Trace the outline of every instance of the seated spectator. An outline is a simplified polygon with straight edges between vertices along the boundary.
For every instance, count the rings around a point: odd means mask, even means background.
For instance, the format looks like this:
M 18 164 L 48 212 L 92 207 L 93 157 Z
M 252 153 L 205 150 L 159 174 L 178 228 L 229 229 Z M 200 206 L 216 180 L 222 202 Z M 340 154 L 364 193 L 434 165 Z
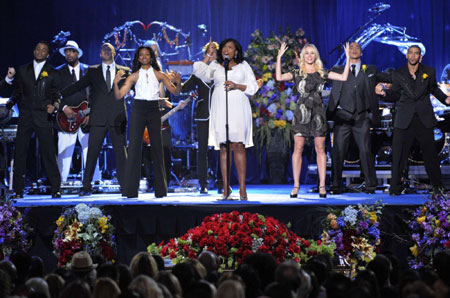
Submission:
M 44 280 L 45 279 L 48 285 L 51 298 L 58 298 L 65 284 L 64 280 L 60 275 L 52 273 L 45 276 Z
M 156 278 L 158 272 L 157 265 L 154 259 L 149 253 L 145 252 L 140 252 L 134 256 L 131 261 L 130 266 L 130 271 L 133 278 L 134 278 L 140 275 L 146 275 L 152 278 Z
M 215 298 L 245 298 L 245 292 L 244 287 L 242 283 L 236 280 L 226 280 L 220 284 L 214 297 Z
M 52 298 L 50 296 L 49 288 L 47 283 L 43 278 L 39 277 L 34 277 L 29 279 L 28 279 L 25 284 L 28 288 L 30 293 L 35 297 L 39 296 L 40 297 Z M 31 295 L 27 296 L 30 297 Z
M 170 292 L 171 293 L 173 298 L 182 298 L 183 294 L 181 286 L 176 276 L 170 272 L 163 270 L 165 271 L 162 271 L 158 272 L 157 278 L 156 280 L 160 283 L 166 286 L 166 287 Z
M 60 294 L 59 298 L 91 298 L 91 291 L 89 286 L 87 282 L 86 282 L 82 280 L 78 279 L 71 282 L 64 287 Z
M 142 294 L 144 298 L 163 298 L 163 295 L 161 290 L 153 279 L 146 275 L 140 275 L 136 277 L 135 277 L 130 284 L 129 288 L 130 290 L 138 292 Z
M 120 289 L 117 284 L 114 280 L 108 277 L 101 277 L 96 280 L 94 286 L 92 298 L 117 298 L 121 293 Z

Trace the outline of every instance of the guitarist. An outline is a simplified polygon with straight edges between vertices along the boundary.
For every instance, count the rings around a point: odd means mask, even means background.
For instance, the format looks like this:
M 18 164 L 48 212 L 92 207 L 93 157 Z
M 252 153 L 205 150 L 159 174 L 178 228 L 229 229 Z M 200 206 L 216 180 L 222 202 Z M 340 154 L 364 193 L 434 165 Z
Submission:
M 78 138 L 81 145 L 83 154 L 83 169 L 86 164 L 88 147 L 89 133 L 83 131 L 87 126 L 89 119 L 89 115 L 86 115 L 81 125 L 84 129 L 79 129 L 74 133 L 65 132 L 61 128 L 58 132 L 58 163 L 62 182 L 66 182 L 69 174 L 71 165 L 74 148 Z M 80 62 L 79 59 L 83 54 L 82 50 L 75 41 L 69 40 L 64 47 L 59 49 L 60 54 L 65 57 L 66 63 L 56 68 L 59 74 L 58 89 L 62 90 L 67 87 L 76 82 L 87 73 L 88 66 Z M 83 102 L 88 101 L 88 88 L 84 88 L 69 96 L 62 98 L 60 106 L 60 112 L 63 112 L 68 119 L 74 118 L 76 114 L 72 108 L 78 106 Z M 101 178 L 97 163 L 96 169 L 94 175 L 93 181 L 99 181 Z

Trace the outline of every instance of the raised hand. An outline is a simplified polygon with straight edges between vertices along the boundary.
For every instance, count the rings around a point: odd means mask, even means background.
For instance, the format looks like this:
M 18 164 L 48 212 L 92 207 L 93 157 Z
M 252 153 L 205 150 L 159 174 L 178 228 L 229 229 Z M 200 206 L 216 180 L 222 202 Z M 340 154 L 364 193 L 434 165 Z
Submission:
M 125 76 L 125 71 L 121 69 L 121 70 L 118 71 L 114 79 L 114 83 L 118 83 L 123 79 L 125 79 L 124 74 Z
M 178 85 L 181 84 L 181 76 L 178 72 L 174 71 L 170 73 L 172 74 L 174 80 Z
M 344 44 L 344 49 L 346 56 L 347 61 L 349 58 L 350 60 L 349 53 L 350 49 L 349 46 L 349 42 L 346 42 L 345 46 Z
M 280 57 L 281 58 L 287 50 L 288 48 L 286 43 L 284 42 L 282 42 L 280 48 L 278 52 L 278 57 Z
M 448 105 L 450 105 L 450 96 L 449 96 L 445 99 L 445 103 Z
M 7 75 L 8 79 L 12 79 L 14 76 L 16 72 L 14 68 L 13 67 L 9 67 L 8 70 Z

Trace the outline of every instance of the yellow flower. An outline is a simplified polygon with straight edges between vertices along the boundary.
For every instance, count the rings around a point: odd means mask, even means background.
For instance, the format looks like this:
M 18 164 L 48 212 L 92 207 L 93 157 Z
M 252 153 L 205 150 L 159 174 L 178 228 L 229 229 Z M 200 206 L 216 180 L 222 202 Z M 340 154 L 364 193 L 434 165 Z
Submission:
M 417 257 L 418 253 L 418 248 L 416 244 L 414 246 L 409 248 L 414 257 Z
M 427 77 L 428 79 L 428 74 L 424 73 L 422 76 L 422 77 L 424 81 Z
M 275 127 L 284 128 L 286 127 L 286 121 L 284 120 L 274 120 Z
M 435 222 L 436 226 L 439 227 L 440 227 L 440 220 L 436 219 Z
M 263 81 L 266 82 L 270 79 L 272 78 L 272 73 L 268 72 L 266 73 L 264 73 L 263 77 Z
M 420 217 L 418 217 L 417 220 L 416 220 L 418 224 L 421 224 L 424 220 L 425 222 L 426 217 L 424 216 Z
M 42 71 L 40 77 L 43 78 L 48 77 L 48 73 L 46 71 Z
M 252 118 L 257 118 L 258 116 L 258 114 L 256 113 L 252 113 Z
M 337 226 L 337 221 L 334 219 L 330 221 L 330 224 L 333 229 L 336 229 L 338 225 Z
M 107 223 L 108 219 L 108 218 L 104 216 L 100 218 L 99 217 L 98 223 L 101 229 L 101 232 L 102 234 L 105 233 L 108 227 Z
M 64 217 L 61 215 L 56 222 L 57 226 L 61 226 L 64 222 Z
M 369 215 L 370 215 L 369 219 L 372 224 L 375 224 L 377 221 L 377 216 L 376 211 L 372 211 L 374 212 L 370 212 Z
M 361 67 L 361 69 L 364 73 L 367 69 L 367 65 L 363 64 Z
M 330 213 L 329 215 L 328 213 L 327 219 L 331 221 L 332 220 L 336 219 L 336 215 L 332 213 Z

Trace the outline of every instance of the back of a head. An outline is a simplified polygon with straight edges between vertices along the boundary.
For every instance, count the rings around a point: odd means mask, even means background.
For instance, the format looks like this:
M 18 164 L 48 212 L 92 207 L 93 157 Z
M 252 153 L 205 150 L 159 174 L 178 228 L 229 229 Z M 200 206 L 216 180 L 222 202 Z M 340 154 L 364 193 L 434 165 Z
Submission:
M 293 298 L 293 294 L 292 290 L 284 285 L 283 285 L 278 282 L 274 282 L 270 284 L 269 284 L 264 291 L 265 296 L 272 298 Z
M 178 263 L 173 267 L 172 272 L 177 278 L 184 292 L 194 281 L 195 283 L 195 270 L 191 264 L 187 263 Z
M 156 263 L 152 256 L 146 252 L 140 252 L 134 256 L 131 261 L 130 266 L 130 271 L 133 277 L 134 278 L 141 274 L 146 275 L 152 278 L 156 278 L 158 271 Z
M 275 271 L 278 264 L 273 256 L 267 253 L 259 252 L 248 255 L 244 260 L 244 263 L 249 264 L 257 271 L 260 279 L 263 286 L 267 285 L 274 281 L 275 275 Z
M 50 295 L 49 288 L 47 283 L 43 278 L 39 277 L 35 277 L 28 279 L 25 284 L 30 290 L 33 293 L 37 293 L 46 296 L 47 298 L 51 298 Z
M 450 286 L 450 250 L 447 250 L 449 249 L 438 252 L 434 257 L 433 262 L 433 266 L 439 276 L 444 282 L 447 286 Z
M 215 271 L 217 270 L 219 265 L 218 263 L 218 259 L 216 254 L 210 251 L 204 251 L 198 256 L 198 260 L 200 261 L 207 271 L 208 272 Z
M 58 298 L 60 293 L 65 285 L 65 281 L 64 280 L 60 275 L 52 273 L 45 276 L 45 279 L 47 283 L 49 290 L 51 298 Z
M 202 280 L 203 281 L 197 281 L 192 284 L 191 285 L 186 291 L 183 296 L 183 298 L 213 298 L 216 292 L 215 286 L 210 283 Z
M 386 256 L 379 254 L 376 257 L 367 264 L 366 269 L 370 270 L 374 272 L 377 278 L 380 289 L 384 287 L 389 285 L 390 276 L 392 268 L 390 261 Z
M 338 273 L 331 273 L 324 285 L 326 289 L 327 297 L 328 298 L 346 298 L 349 291 L 351 287 L 351 280 L 347 277 L 342 274 Z
M 93 298 L 114 298 L 118 297 L 121 293 L 121 292 L 118 286 L 115 281 L 108 277 L 101 277 L 96 280 L 94 285 L 93 294 Z
M 380 290 L 379 288 L 377 279 L 375 274 L 370 270 L 364 270 L 359 272 L 354 280 L 354 287 L 364 287 L 370 291 L 373 295 L 375 298 L 379 297 Z
M 247 298 L 259 297 L 263 293 L 261 287 L 261 283 L 258 272 L 250 265 L 248 264 L 240 264 L 235 272 L 237 274 L 241 277 L 245 285 L 245 289 L 246 295 Z
M 0 269 L 6 272 L 9 276 L 12 283 L 13 283 L 16 281 L 17 277 L 17 270 L 14 264 L 11 262 L 7 260 L 4 260 L 0 262 Z
M 89 286 L 87 282 L 86 282 L 82 280 L 78 279 L 71 282 L 64 287 L 60 294 L 59 298 L 91 298 L 91 291 Z
M 158 282 L 166 286 L 174 298 L 178 298 L 182 297 L 183 292 L 180 284 L 176 276 L 170 272 L 165 270 L 163 271 L 158 272 L 157 279 Z
M 97 278 L 108 277 L 112 279 L 114 281 L 118 283 L 119 281 L 119 270 L 115 265 L 109 264 L 102 264 L 104 265 L 100 265 L 97 269 Z
M 215 298 L 245 298 L 245 292 L 244 287 L 241 282 L 234 280 L 226 280 L 220 284 L 214 297 Z
M 414 281 L 404 287 L 401 293 L 401 297 L 404 298 L 411 298 L 415 297 L 426 298 L 432 298 L 436 297 L 434 291 L 423 282 L 421 281 Z
M 40 257 L 36 256 L 32 256 L 31 261 L 31 263 L 29 277 L 44 277 L 44 265 L 43 261 Z
M 322 285 L 328 277 L 330 271 L 328 271 L 327 266 L 324 260 L 320 258 L 313 258 L 309 260 L 305 266 L 301 267 L 305 269 L 314 272 L 318 281 L 319 285 Z
M 156 262 L 158 271 L 165 270 L 165 266 L 164 259 L 159 255 L 151 255 L 155 261 Z
M 20 251 L 16 251 L 12 253 L 10 257 L 10 261 L 14 264 L 17 270 L 17 280 L 19 284 L 21 283 L 25 283 L 26 279 L 28 278 L 31 266 L 31 257 L 30 255 Z
M 301 276 L 299 266 L 296 262 L 284 262 L 279 265 L 276 269 L 275 274 L 275 281 L 284 287 L 288 287 L 291 291 L 295 292 L 301 283 Z
M 1 269 L 0 270 L 0 298 L 5 298 L 9 296 L 10 295 L 13 288 L 13 283 L 12 285 L 10 277 L 8 273 Z
M 129 290 L 133 290 L 141 293 L 144 297 L 149 298 L 163 298 L 163 295 L 161 290 L 158 285 L 153 279 L 146 275 L 140 275 L 136 277 L 135 277 L 129 286 Z
M 195 259 L 188 259 L 184 262 L 191 264 L 195 271 L 195 277 L 196 281 L 198 281 L 202 279 L 205 279 L 207 275 L 207 272 L 205 268 L 199 260 Z
M 132 280 L 132 276 L 128 266 L 124 264 L 119 264 L 115 267 L 117 267 L 119 275 L 118 280 L 118 284 L 121 291 L 123 294 L 128 288 L 128 287 Z

